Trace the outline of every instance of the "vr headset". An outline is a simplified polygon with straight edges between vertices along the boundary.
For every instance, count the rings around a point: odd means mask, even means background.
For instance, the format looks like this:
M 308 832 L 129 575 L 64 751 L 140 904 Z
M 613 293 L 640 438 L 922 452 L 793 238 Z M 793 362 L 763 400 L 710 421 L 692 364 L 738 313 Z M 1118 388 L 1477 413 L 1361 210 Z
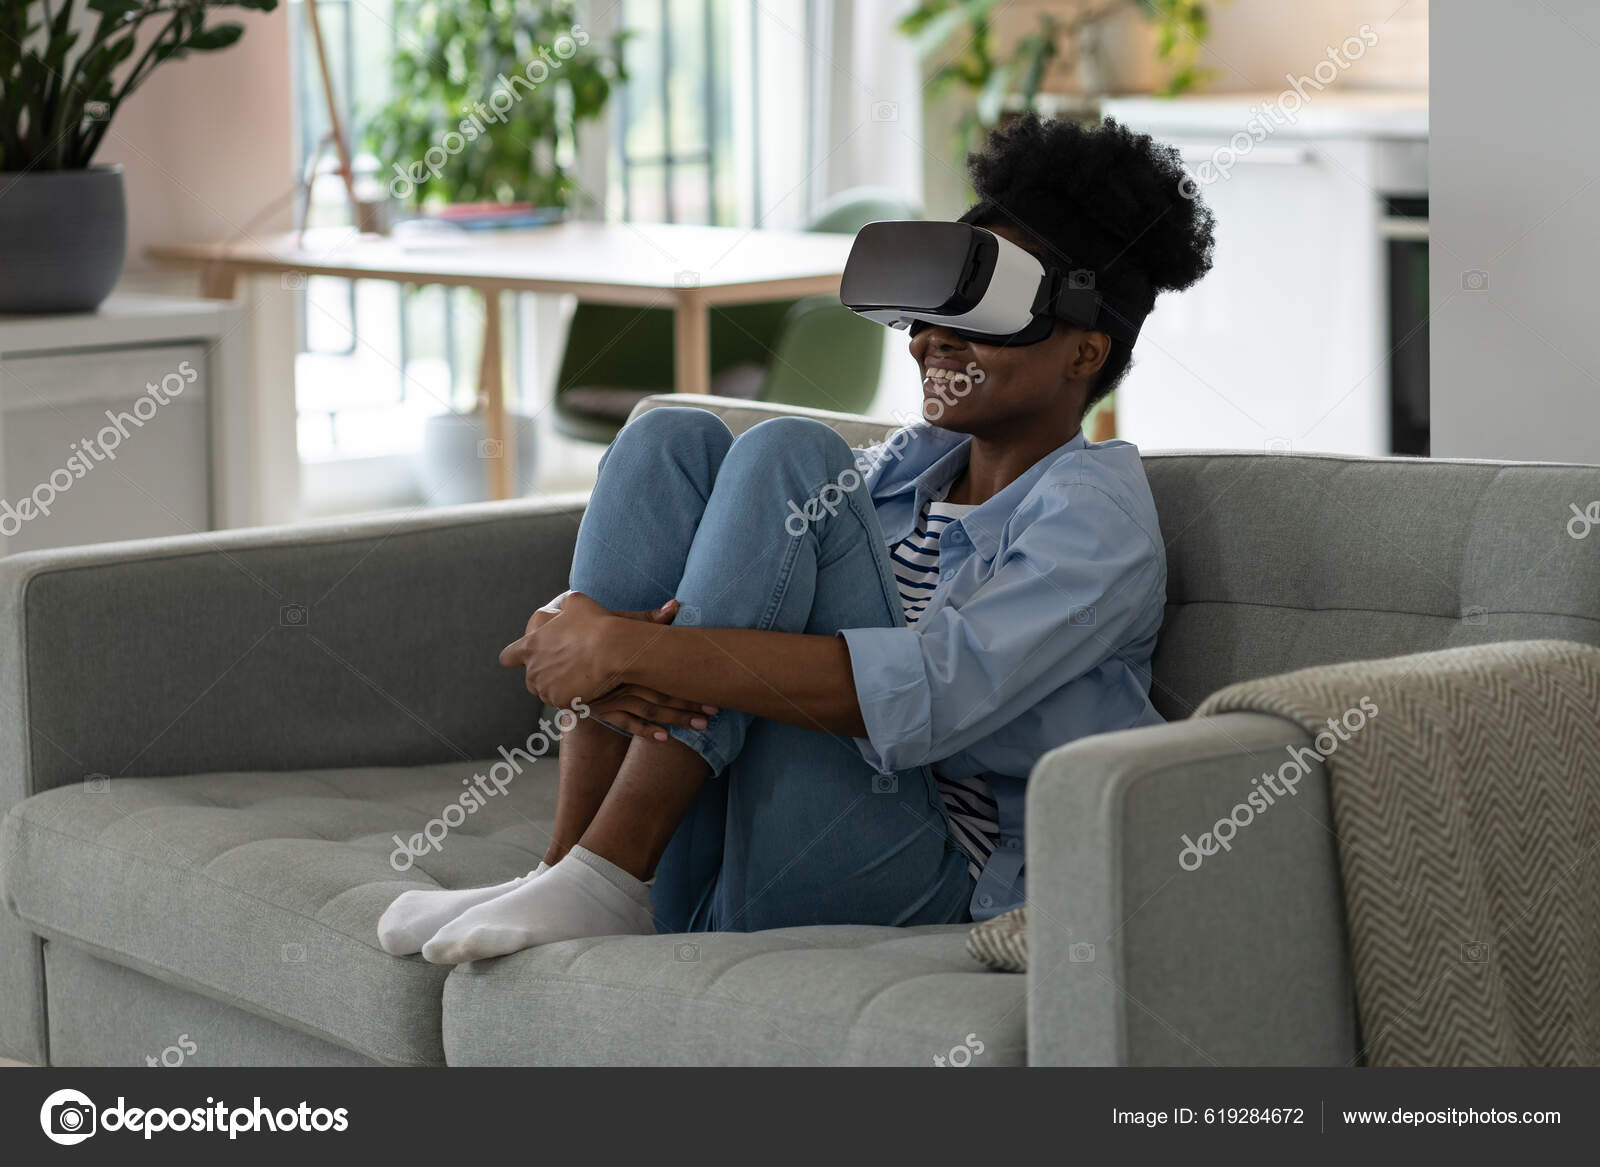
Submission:
M 931 221 L 877 221 L 858 231 L 841 280 L 840 299 L 848 309 L 893 328 L 908 328 L 912 337 L 929 326 L 942 326 L 975 343 L 1000 346 L 1034 345 L 1049 336 L 1057 320 L 1101 332 L 1132 346 L 1143 320 L 1115 310 L 1094 287 L 1093 273 L 1048 266 L 1022 248 L 984 228 L 961 222 Z

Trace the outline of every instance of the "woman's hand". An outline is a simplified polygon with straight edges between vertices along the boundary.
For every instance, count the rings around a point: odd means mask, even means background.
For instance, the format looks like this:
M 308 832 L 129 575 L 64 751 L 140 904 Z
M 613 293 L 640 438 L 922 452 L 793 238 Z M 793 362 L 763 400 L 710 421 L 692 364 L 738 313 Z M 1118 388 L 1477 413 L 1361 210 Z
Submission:
M 567 594 L 562 611 L 501 651 L 498 662 L 505 667 L 523 667 L 527 690 L 558 709 L 595 699 L 617 687 L 621 680 L 619 662 L 610 659 L 608 630 L 618 618 L 581 592 Z
M 612 615 L 624 618 L 659 624 L 672 624 L 679 609 L 679 603 L 675 598 L 668 601 L 658 609 L 637 611 L 619 610 L 611 610 Z M 560 614 L 560 609 L 552 609 L 548 605 L 536 610 L 529 618 L 526 625 L 524 636 L 530 636 L 545 624 Z M 558 600 L 564 601 L 566 597 L 575 593 L 567 592 L 549 602 L 554 603 Z
M 671 624 L 678 611 L 676 599 L 655 610 L 638 612 L 608 611 L 580 592 L 566 595 L 561 612 L 537 611 L 529 619 L 525 636 L 502 650 L 499 662 L 506 667 L 523 667 L 527 689 L 546 702 L 559 707 L 571 707 L 575 701 L 587 701 L 590 713 L 634 735 L 663 741 L 667 736 L 663 726 L 706 728 L 706 716 L 718 712 L 715 707 L 699 705 L 646 687 L 615 683 L 625 663 L 609 660 L 605 620 L 626 619 L 661 625 Z
M 633 684 L 618 687 L 599 699 L 589 702 L 590 715 L 634 736 L 659 741 L 668 740 L 667 726 L 702 729 L 708 726 L 707 716 L 718 712 L 714 706 L 704 706 Z

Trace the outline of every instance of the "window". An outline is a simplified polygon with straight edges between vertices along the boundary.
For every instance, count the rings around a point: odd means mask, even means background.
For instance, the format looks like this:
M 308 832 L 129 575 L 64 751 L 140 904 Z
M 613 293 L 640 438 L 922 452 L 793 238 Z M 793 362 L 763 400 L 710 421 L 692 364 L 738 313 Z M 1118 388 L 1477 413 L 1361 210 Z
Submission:
M 716 224 L 733 222 L 731 125 L 729 119 L 728 0 L 623 0 L 623 26 L 635 32 L 627 47 L 628 84 L 614 106 L 616 180 L 610 201 L 627 220 Z
M 633 33 L 626 50 L 631 79 L 612 96 L 605 186 L 606 216 L 617 219 L 719 224 L 801 225 L 810 200 L 784 197 L 806 166 L 812 73 L 806 43 L 826 0 L 622 0 L 613 8 L 597 4 L 594 20 L 610 19 Z M 296 363 L 300 455 L 307 462 L 412 453 L 421 447 L 423 420 L 434 413 L 471 408 L 476 386 L 482 306 L 470 289 L 403 289 L 383 281 L 309 280 L 300 302 L 302 349 Z M 390 93 L 390 59 L 405 30 L 394 27 L 394 0 L 317 0 L 321 29 L 357 170 L 381 174 L 377 160 L 359 156 L 364 116 L 380 108 Z M 304 0 L 290 0 L 301 174 L 312 164 L 328 125 Z M 307 223 L 313 227 L 348 225 L 349 213 L 331 149 L 323 150 Z M 513 312 L 506 338 L 512 400 L 530 400 L 529 353 L 538 343 L 522 336 L 533 314 Z M 761 149 L 761 141 L 787 139 L 801 144 L 797 151 Z M 763 206 L 763 190 L 778 193 L 773 206 Z M 774 84 L 757 85 L 758 73 Z

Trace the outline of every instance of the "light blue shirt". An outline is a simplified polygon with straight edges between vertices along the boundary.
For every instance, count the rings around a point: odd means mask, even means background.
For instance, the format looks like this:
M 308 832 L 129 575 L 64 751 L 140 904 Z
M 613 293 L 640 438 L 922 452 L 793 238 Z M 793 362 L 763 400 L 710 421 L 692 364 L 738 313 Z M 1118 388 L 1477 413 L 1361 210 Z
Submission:
M 1043 753 L 1080 737 L 1161 722 L 1149 699 L 1150 663 L 1163 613 L 1167 571 L 1156 511 L 1137 448 L 1124 441 L 1089 443 L 1080 432 L 992 498 L 944 528 L 939 541 L 940 582 L 916 626 L 844 630 L 867 737 L 856 741 L 864 757 L 883 773 L 926 765 L 951 778 L 983 775 L 998 802 L 1001 843 L 976 884 L 972 917 L 985 919 L 1023 903 L 1023 802 L 1027 775 Z M 971 437 L 919 423 L 858 454 L 865 482 L 891 547 L 909 534 L 924 505 L 966 469 Z

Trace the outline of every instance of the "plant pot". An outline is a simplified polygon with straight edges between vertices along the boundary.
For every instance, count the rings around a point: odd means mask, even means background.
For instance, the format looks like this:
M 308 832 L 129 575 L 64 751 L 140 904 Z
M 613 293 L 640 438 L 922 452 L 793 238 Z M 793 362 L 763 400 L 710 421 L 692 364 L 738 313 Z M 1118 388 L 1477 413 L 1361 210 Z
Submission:
M 126 213 L 121 166 L 97 166 L 88 169 L 46 172 L 0 173 L 0 313 L 88 312 L 98 307 L 121 277 L 126 251 Z
M 488 439 L 486 416 L 479 411 L 465 414 L 445 413 L 425 418 L 419 477 L 426 501 L 433 505 L 449 505 L 488 500 L 489 459 L 498 456 Z M 536 418 L 512 412 L 507 415 L 508 444 L 514 445 L 516 453 L 515 473 L 517 494 L 526 494 L 532 487 L 537 469 L 538 433 Z

